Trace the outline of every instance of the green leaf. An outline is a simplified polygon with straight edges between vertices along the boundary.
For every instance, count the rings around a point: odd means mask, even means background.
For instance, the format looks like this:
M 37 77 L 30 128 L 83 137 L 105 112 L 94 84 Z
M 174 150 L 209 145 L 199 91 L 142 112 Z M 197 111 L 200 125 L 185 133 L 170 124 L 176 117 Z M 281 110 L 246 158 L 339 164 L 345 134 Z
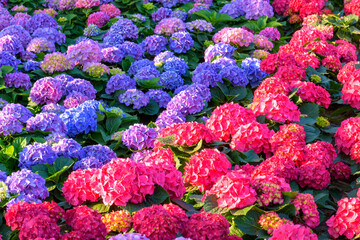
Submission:
M 251 30 L 256 31 L 254 32 L 259 32 L 261 30 L 258 26 L 257 23 L 255 23 L 254 21 L 250 21 L 245 23 L 242 25 L 248 28 Z
M 207 22 L 211 22 L 210 19 L 211 14 L 208 10 L 202 9 L 194 13 L 196 15 L 204 18 Z
M 239 101 L 243 99 L 247 96 L 247 89 L 245 87 L 237 86 L 239 87 L 235 87 L 231 89 L 230 90 L 230 95 L 234 96 L 233 101 Z
M 360 69 L 360 64 L 355 64 L 355 69 Z
M 165 137 L 157 138 L 157 140 L 161 143 L 168 145 L 173 145 L 175 140 L 175 135 L 173 134 L 174 135 L 170 135 Z
M 39 175 L 45 179 L 49 177 L 48 170 L 48 166 L 44 164 L 40 164 L 32 166 L 32 172 L 39 174 Z
M 196 213 L 200 212 L 196 210 L 193 206 L 193 205 L 190 204 L 181 200 L 178 200 L 174 199 L 171 201 L 178 205 L 185 210 L 186 210 L 188 216 L 190 216 L 195 213 Z
M 14 67 L 8 66 L 2 66 L 1 68 L 3 76 L 4 75 L 10 73 L 13 71 Z
M 257 21 L 257 25 L 259 28 L 260 29 L 264 29 L 266 27 L 266 23 L 268 19 L 268 16 L 261 16 Z
M 137 84 L 141 87 L 148 89 L 160 89 L 165 87 L 157 84 L 158 83 L 160 78 L 158 77 L 156 77 L 148 80 L 139 80 L 138 78 Z
M 306 133 L 306 137 L 305 139 L 306 143 L 308 143 L 314 141 L 316 139 L 317 139 L 320 134 L 320 130 L 311 126 L 305 125 L 303 126 Z
M 303 114 L 307 115 L 308 118 L 314 119 L 316 120 L 319 116 L 319 105 L 318 105 L 314 103 L 304 103 L 300 108 L 300 112 Z
M 122 118 L 120 117 L 110 117 L 112 118 L 107 118 L 105 123 L 106 129 L 110 134 L 111 134 L 119 130 L 120 126 L 122 122 Z
M 90 203 L 92 204 L 87 204 L 88 208 L 89 206 L 90 208 L 95 210 L 99 213 L 104 213 L 109 212 L 110 208 L 110 207 L 111 206 L 105 205 L 102 203 Z
M 210 194 L 205 198 L 204 203 L 203 210 L 206 212 L 221 214 L 223 214 L 229 211 L 231 209 L 225 208 L 220 208 L 218 207 L 217 198 L 215 194 Z
M 291 217 L 295 217 L 296 213 L 296 211 L 295 207 L 293 203 L 289 203 L 291 204 L 286 204 L 280 207 L 276 212 L 279 213 L 283 213 Z
M 231 209 L 230 211 L 233 215 L 237 216 L 241 215 L 245 215 L 256 205 L 252 205 L 241 209 Z
M 60 157 L 56 159 L 53 165 L 54 168 L 56 172 L 47 178 L 45 179 L 57 183 L 59 180 L 60 175 L 70 168 L 74 163 L 75 162 L 71 159 L 62 157 Z
M 234 220 L 237 226 L 243 233 L 254 236 L 258 233 L 256 232 L 262 229 L 258 222 L 260 218 L 261 214 L 262 213 L 252 210 L 245 215 L 246 216 L 243 215 L 236 217 L 235 220 Z
M 212 100 L 216 103 L 220 104 L 226 102 L 226 97 L 223 93 L 219 88 L 211 88 L 210 90 L 211 92 Z
M 150 115 L 152 115 L 150 116 L 155 115 L 159 112 L 160 108 L 158 103 L 153 100 L 150 100 L 148 104 L 146 106 L 139 109 L 138 112 L 142 114 Z

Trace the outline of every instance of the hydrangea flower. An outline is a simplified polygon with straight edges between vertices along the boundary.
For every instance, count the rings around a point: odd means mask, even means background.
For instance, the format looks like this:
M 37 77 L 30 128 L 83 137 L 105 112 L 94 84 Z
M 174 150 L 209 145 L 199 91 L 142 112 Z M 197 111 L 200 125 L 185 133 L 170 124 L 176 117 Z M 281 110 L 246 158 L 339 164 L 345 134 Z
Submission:
M 31 87 L 31 83 L 29 75 L 19 72 L 15 72 L 17 73 L 9 73 L 4 76 L 4 80 L 5 86 L 10 87 L 20 88 L 21 87 L 27 90 Z
M 111 4 L 102 4 L 100 7 L 100 11 L 106 13 L 110 18 L 114 18 L 118 16 L 120 16 L 121 12 L 120 9 L 118 9 L 115 5 Z
M 82 147 L 79 143 L 72 139 L 62 138 L 64 139 L 61 139 L 56 143 L 52 145 L 53 152 L 54 151 L 57 155 L 58 157 L 73 158 L 77 158 L 78 160 L 84 157 L 84 152 Z
M 67 56 L 69 60 L 74 62 L 76 66 L 77 65 L 83 65 L 89 62 L 99 62 L 101 61 L 103 57 L 101 52 L 101 48 L 97 42 L 92 40 L 87 40 L 81 42 L 74 45 L 70 45 L 68 48 L 67 52 Z
M 247 30 L 243 28 L 233 28 L 225 27 L 214 35 L 213 36 L 212 38 L 215 43 L 219 43 L 220 42 L 228 44 L 232 43 L 233 44 L 237 46 L 244 47 L 250 46 L 248 45 L 253 42 L 253 34 Z
M 280 218 L 278 214 L 274 212 L 269 212 L 265 213 L 260 216 L 259 223 L 264 230 L 268 232 L 267 233 L 271 235 L 275 229 L 276 229 L 285 224 L 293 224 L 292 221 L 288 220 L 284 218 Z
M 32 117 L 32 115 L 31 111 L 22 105 L 17 103 L 18 104 L 11 103 L 7 103 L 2 110 L 2 113 L 7 115 L 11 115 L 13 116 L 22 123 L 26 123 L 27 120 Z
M 5 28 L 0 31 L 0 37 L 2 37 L 8 35 L 16 37 L 22 44 L 25 49 L 26 47 L 31 40 L 32 39 L 30 33 L 24 29 L 25 28 L 19 25 L 11 25 Z
M 211 45 L 206 49 L 204 54 L 204 58 L 206 62 L 211 62 L 213 58 L 218 56 L 223 57 L 231 58 L 233 53 L 234 52 L 236 48 L 228 44 L 224 43 L 217 43 L 219 44 Z
M 166 18 L 169 18 L 171 16 L 172 10 L 169 8 L 164 7 L 160 7 L 160 8 L 156 10 L 156 11 L 152 13 L 152 17 L 153 21 L 158 22 Z
M 198 19 L 191 22 L 186 23 L 186 28 L 191 32 L 203 32 L 207 31 L 208 32 L 212 32 L 213 29 L 214 31 L 214 28 L 211 23 L 207 22 L 206 20 L 202 20 Z
M 75 91 L 73 91 L 69 94 L 68 94 L 63 102 L 63 106 L 67 109 L 75 107 L 83 103 L 88 100 L 90 100 L 88 96 L 87 96 L 82 93 Z
M 83 71 L 88 73 L 90 77 L 99 78 L 106 73 L 109 74 L 109 67 L 101 63 L 87 63 L 83 65 Z
M 33 38 L 44 38 L 48 40 L 49 41 L 56 43 L 60 45 L 64 43 L 66 39 L 66 38 L 65 34 L 60 31 L 59 32 L 56 28 L 44 27 L 45 28 L 40 28 L 36 29 L 32 35 Z
M 149 238 L 148 238 L 143 235 L 139 233 L 126 233 L 122 234 L 119 234 L 115 236 L 110 237 L 110 239 L 108 240 L 136 240 L 134 239 L 139 240 L 149 240 Z
M 164 71 L 160 76 L 160 78 L 157 84 L 163 86 L 168 89 L 175 89 L 182 86 L 184 82 L 184 81 L 179 74 L 174 71 Z
M 119 210 L 121 211 L 114 211 L 107 213 L 102 216 L 102 221 L 105 225 L 108 233 L 109 232 L 113 231 L 116 232 L 125 232 L 130 228 L 132 220 L 132 218 L 129 212 L 124 210 Z M 113 238 L 117 239 L 116 237 Z M 120 236 L 119 237 L 121 240 Z
M 40 113 L 32 117 L 27 120 L 26 130 L 32 132 L 37 130 L 42 131 L 56 133 L 64 134 L 67 132 L 65 124 L 63 122 L 57 114 L 53 113 L 49 113 L 45 112 L 46 113 Z
M 36 81 L 31 89 L 30 94 L 30 99 L 37 104 L 57 103 L 61 98 L 63 95 L 65 91 L 64 87 L 61 81 L 54 78 L 49 77 L 45 77 L 40 79 Z
M 26 24 L 26 30 L 30 33 L 32 33 L 39 28 L 43 28 L 47 27 L 54 28 L 56 29 L 58 25 L 55 19 L 50 16 L 50 15 L 42 13 L 40 13 L 32 16 L 32 18 L 27 21 Z
M 20 64 L 21 61 L 19 60 L 14 56 L 10 53 L 5 51 L 0 51 L 0 67 L 5 66 L 9 66 L 14 67 L 15 70 L 17 70 L 17 65 Z
M 174 18 L 178 18 L 185 22 L 185 21 L 187 18 L 187 13 L 181 10 L 174 10 L 176 11 L 172 11 L 169 17 Z
M 152 128 L 147 127 L 146 125 L 140 124 L 135 124 L 131 126 L 127 130 L 123 132 L 122 137 L 122 141 L 124 145 L 133 150 L 141 150 L 145 148 L 153 148 L 155 139 L 157 136 L 157 132 Z
M 155 26 L 154 33 L 159 35 L 163 34 L 167 36 L 171 36 L 173 33 L 181 31 L 185 31 L 186 27 L 184 22 L 181 20 L 177 18 L 166 18 L 164 19 L 163 19 Z
M 180 31 L 175 33 L 170 37 L 169 44 L 169 48 L 173 50 L 174 52 L 179 53 L 186 53 L 194 44 L 194 42 L 189 33 L 184 31 Z
M 65 86 L 66 88 L 66 94 L 68 95 L 72 93 L 73 92 L 77 92 L 81 93 L 86 96 L 90 99 L 95 99 L 97 91 L 96 90 L 91 83 L 92 82 L 86 81 L 88 80 L 80 79 L 76 78 L 68 81 Z
M 176 57 L 173 57 L 169 58 L 165 61 L 164 68 L 165 71 L 174 71 L 180 75 L 184 75 L 185 74 L 187 69 L 189 68 L 184 60 L 180 58 Z
M 91 37 L 98 36 L 100 32 L 100 30 L 98 26 L 94 24 L 88 24 L 88 25 L 84 30 L 84 36 L 89 37 Z
M 201 111 L 205 105 L 204 100 L 202 97 L 195 93 L 189 90 L 185 90 L 174 96 L 170 101 L 167 106 L 167 110 L 171 110 L 176 111 L 184 115 L 187 115 L 197 113 Z
M 92 13 L 88 16 L 87 25 L 95 25 L 99 28 L 103 27 L 110 19 L 108 15 L 106 13 L 99 11 L 101 12 L 96 12 Z
M 128 72 L 130 75 L 134 75 L 138 73 L 140 69 L 144 68 L 145 67 L 151 67 L 155 69 L 156 68 L 153 61 L 151 61 L 147 59 L 140 59 L 142 60 L 138 60 L 132 63 L 128 71 Z
M 97 6 L 99 6 L 101 4 L 100 0 L 77 0 L 75 6 L 78 8 L 91 8 Z
M 186 121 L 186 116 L 176 110 L 166 110 L 162 112 L 161 113 L 158 117 L 155 123 L 159 128 L 164 128 L 173 124 L 175 124 L 182 123 Z
M 116 154 L 115 153 L 112 149 L 105 145 L 101 145 L 100 144 L 96 145 L 90 145 L 83 148 L 84 152 L 84 157 L 94 157 L 98 159 L 101 162 L 105 164 L 109 162 L 110 162 L 111 159 L 116 158 Z
M 135 80 L 124 74 L 117 74 L 113 76 L 112 76 L 108 82 L 107 83 L 105 91 L 108 94 L 110 94 L 116 91 L 117 90 L 124 89 L 122 90 L 134 89 L 136 86 L 136 80 Z
M 155 56 L 154 61 L 155 66 L 160 67 L 166 62 L 166 60 L 172 57 L 175 57 L 174 53 L 170 51 L 166 51 L 162 52 Z
M 129 56 L 133 57 L 135 60 L 139 60 L 143 58 L 144 54 L 144 50 L 142 46 L 133 42 L 125 41 L 124 43 L 119 46 L 119 48 L 123 51 L 124 55 L 124 57 Z
M 6 35 L 0 38 L 0 51 L 3 51 L 8 52 L 15 56 L 15 55 L 24 53 L 24 48 L 22 44 L 19 39 L 15 36 L 11 35 Z
M 56 153 L 52 150 L 51 146 L 47 144 L 42 144 L 37 142 L 32 145 L 29 145 L 24 148 L 23 148 L 22 152 L 19 153 L 19 167 L 23 169 L 25 169 L 23 168 L 29 169 L 34 165 L 47 163 L 51 165 L 53 164 L 57 157 Z
M 75 164 L 73 166 L 73 170 L 83 169 L 82 170 L 90 169 L 94 168 L 99 169 L 105 164 L 101 162 L 96 158 L 94 157 L 85 157 L 87 158 L 83 158 L 79 161 L 75 162 Z
M 35 61 L 31 60 L 30 60 L 24 63 L 24 70 L 27 72 L 39 69 L 40 67 L 40 62 Z
M 114 33 L 113 33 L 106 35 L 103 40 L 103 45 L 106 47 L 112 47 L 122 45 L 120 44 L 124 43 L 124 37 L 122 35 Z
M 142 67 L 135 75 L 134 77 L 139 80 L 149 80 L 160 76 L 160 72 L 158 71 L 156 67 L 152 66 L 145 66 L 147 67 Z
M 148 104 L 150 99 L 149 98 L 146 94 L 139 90 L 133 89 L 127 89 L 126 92 L 118 96 L 120 97 L 118 98 L 120 103 L 123 103 L 127 106 L 133 105 L 133 109 L 139 109 L 147 105 Z
M 46 54 L 44 59 L 41 63 L 40 66 L 42 70 L 46 73 L 62 72 L 65 71 L 70 70 L 74 68 L 74 63 L 68 59 L 68 57 L 64 54 L 59 52 L 55 52 L 50 54 Z
M 114 34 L 123 35 L 121 36 L 125 39 L 136 40 L 138 37 L 138 30 L 137 26 L 133 24 L 133 22 L 129 19 L 125 19 L 127 18 L 120 17 L 117 22 L 114 23 L 110 28 L 107 34 Z
M 158 103 L 160 108 L 165 108 L 170 101 L 171 100 L 171 96 L 165 91 L 161 89 L 149 89 L 149 90 L 146 94 L 150 98 L 148 99 L 153 100 L 157 103 Z
M 23 126 L 22 124 L 15 116 L 3 113 L 4 112 L 0 112 L 0 134 L 5 136 L 13 134 L 22 132 Z
M 166 46 L 168 42 L 168 41 L 165 37 L 157 35 L 152 35 L 146 37 L 141 44 L 145 51 L 151 55 L 156 55 L 160 53 L 162 51 L 166 50 Z

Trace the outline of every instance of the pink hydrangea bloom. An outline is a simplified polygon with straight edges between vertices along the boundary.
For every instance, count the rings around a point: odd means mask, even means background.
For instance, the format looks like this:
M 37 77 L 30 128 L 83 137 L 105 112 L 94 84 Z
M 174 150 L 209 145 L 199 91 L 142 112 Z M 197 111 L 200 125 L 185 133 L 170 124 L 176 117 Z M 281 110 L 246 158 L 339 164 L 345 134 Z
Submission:
M 101 52 L 101 48 L 99 44 L 95 41 L 91 40 L 86 40 L 74 45 L 70 45 L 68 48 L 67 52 L 67 56 L 69 60 L 74 62 L 76 66 L 77 65 L 84 65 L 85 63 L 92 62 L 99 62 L 102 60 L 103 56 Z
M 352 147 L 353 147 L 355 143 L 360 142 L 360 117 L 351 117 L 341 122 L 341 125 L 336 132 L 334 136 L 335 138 L 335 144 L 337 147 L 339 152 L 341 151 L 348 155 L 350 154 L 350 151 Z
M 46 77 L 40 79 L 36 81 L 30 91 L 30 99 L 37 104 L 42 104 L 57 103 L 62 97 L 65 92 L 65 89 L 61 81 L 51 77 Z
M 315 202 L 314 198 L 311 194 L 305 193 L 299 193 L 296 197 L 296 198 L 292 200 L 292 203 L 294 203 L 296 210 L 296 214 L 300 216 L 301 216 L 305 223 L 308 227 L 313 228 L 317 227 L 320 223 L 320 219 L 318 209 L 317 211 L 317 206 Z
M 78 8 L 90 8 L 101 5 L 100 0 L 77 0 L 76 4 L 74 5 Z
M 307 227 L 303 226 L 299 224 L 294 225 L 290 224 L 284 224 L 278 228 L 273 231 L 273 236 L 268 239 L 271 240 L 283 240 L 287 239 L 288 240 L 318 240 L 318 238 L 316 234 L 311 232 L 311 229 Z
M 253 101 L 259 101 L 260 99 L 261 98 L 270 94 L 281 94 L 288 95 L 291 91 L 290 86 L 284 79 L 276 77 L 274 77 L 275 75 L 272 77 L 267 78 L 262 81 L 262 82 L 257 88 L 254 93 Z
M 36 239 L 39 237 L 41 237 L 45 239 L 59 239 L 60 235 L 60 227 L 56 224 L 56 220 L 49 217 L 50 216 L 44 215 L 37 215 L 32 218 L 28 221 L 24 222 L 24 223 L 20 230 L 19 239 L 21 240 L 25 240 Z
M 167 18 L 163 19 L 155 26 L 154 33 L 159 35 L 163 34 L 167 36 L 171 36 L 173 33 L 178 32 L 184 31 L 186 30 L 186 26 L 184 22 L 180 19 L 176 18 Z
M 227 173 L 231 167 L 231 164 L 227 158 L 225 154 L 216 149 L 204 149 L 199 153 L 195 154 L 191 156 L 190 160 L 185 167 L 184 177 L 184 181 L 189 183 L 194 186 L 198 186 L 199 190 L 203 192 L 212 188 L 219 178 Z
M 225 104 L 218 106 L 212 113 L 210 117 L 206 122 L 206 127 L 210 129 L 214 134 L 216 136 L 217 140 L 228 141 L 232 135 L 233 135 L 237 132 L 239 127 L 246 124 L 256 121 L 255 116 L 251 109 L 244 108 L 237 103 L 225 103 Z
M 212 39 L 215 43 L 219 43 L 220 42 L 229 44 L 231 43 L 235 45 L 240 47 L 244 46 L 245 47 L 249 46 L 249 44 L 253 42 L 253 34 L 250 32 L 242 28 L 233 28 L 225 27 L 220 31 L 215 34 Z
M 340 44 L 336 47 L 337 49 L 337 53 L 340 58 L 341 62 L 343 62 L 348 63 L 352 61 L 356 61 L 357 58 L 356 51 L 357 50 L 355 45 L 345 40 L 336 40 L 335 43 L 339 43 Z
M 326 168 L 323 164 L 324 163 L 314 162 L 308 162 L 304 164 L 303 164 L 298 170 L 299 175 L 297 181 L 298 184 L 303 188 L 307 187 L 312 188 L 319 190 L 326 188 L 330 183 L 331 180 L 329 171 Z
M 331 102 L 330 93 L 329 95 L 328 91 L 320 86 L 318 86 L 311 82 L 303 82 L 299 81 L 293 84 L 292 83 L 292 87 L 299 87 L 299 88 L 296 93 L 296 95 L 300 97 L 302 100 L 316 103 L 324 107 L 324 108 L 328 108 Z
M 333 178 L 336 179 L 345 179 L 343 180 L 349 179 L 349 178 L 351 174 L 351 168 L 346 164 L 342 162 L 338 162 L 331 165 L 330 169 L 330 173 Z
M 114 18 L 115 17 L 120 16 L 121 12 L 117 7 L 112 4 L 102 4 L 100 7 L 100 11 L 106 13 L 110 18 Z
M 342 96 L 341 96 L 344 101 L 344 103 L 348 103 L 352 107 L 358 109 L 360 109 L 360 71 L 356 71 L 351 75 L 349 77 L 344 84 L 342 90 Z
M 98 26 L 100 28 L 104 26 L 110 19 L 110 18 L 106 13 L 101 11 L 102 12 L 95 12 L 89 15 L 87 22 L 87 25 L 94 24 Z
M 306 135 L 305 131 L 303 127 L 295 123 L 291 123 L 293 124 L 282 125 L 280 126 L 280 130 L 276 133 L 274 134 L 270 140 L 271 147 L 273 152 L 275 153 L 279 147 L 286 145 L 305 147 L 306 143 L 305 142 Z
M 285 224 L 293 224 L 292 221 L 282 218 L 280 218 L 278 214 L 275 212 L 268 212 L 266 213 L 265 213 L 260 216 L 259 223 L 263 229 L 267 231 L 268 234 L 272 234 L 273 231 L 278 228 Z
M 316 142 L 311 144 L 307 144 L 304 150 L 305 152 L 305 158 L 306 162 L 316 162 L 320 163 L 326 167 L 328 169 L 333 163 L 337 156 L 336 152 L 332 144 L 327 142 L 322 141 L 318 141 Z
M 351 61 L 353 62 L 349 62 L 343 67 L 342 67 L 337 76 L 338 81 L 344 84 L 345 83 L 349 80 L 351 76 L 357 74 L 355 75 L 360 76 L 358 75 L 360 71 L 360 70 L 355 68 L 355 64 L 360 64 L 360 61 Z
M 249 206 L 255 203 L 257 198 L 256 197 L 256 191 L 251 187 L 250 182 L 251 184 L 250 177 L 241 170 L 236 170 L 238 171 L 233 171 L 229 172 L 218 179 L 214 186 L 204 195 L 203 200 L 209 195 L 214 194 L 217 196 L 218 207 L 223 208 L 228 207 L 229 209 L 242 208 Z
M 340 59 L 334 56 L 328 56 L 322 60 L 322 66 L 323 66 L 330 70 L 336 72 L 334 71 L 339 71 L 342 67 L 340 60 Z

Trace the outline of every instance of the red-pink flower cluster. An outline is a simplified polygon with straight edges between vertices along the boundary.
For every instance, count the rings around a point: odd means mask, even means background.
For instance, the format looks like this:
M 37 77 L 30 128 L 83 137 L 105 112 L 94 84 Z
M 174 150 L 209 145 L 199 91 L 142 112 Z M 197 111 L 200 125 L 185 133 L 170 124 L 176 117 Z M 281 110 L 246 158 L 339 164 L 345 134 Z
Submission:
M 291 66 L 294 65 L 299 66 L 294 56 L 290 53 L 283 52 L 281 53 L 277 52 L 279 53 L 270 54 L 269 53 L 265 59 L 261 61 L 260 66 L 261 71 L 269 73 L 274 73 L 281 67 Z
M 330 168 L 330 173 L 333 178 L 336 179 L 344 180 L 349 179 L 349 178 L 351 174 L 351 168 L 346 164 L 342 162 L 336 162 L 338 163 L 334 163 Z
M 350 104 L 351 107 L 358 109 L 360 109 L 360 70 L 355 70 L 349 77 L 344 84 L 342 90 L 342 96 L 341 96 L 344 102 Z
M 198 186 L 199 190 L 203 192 L 211 189 L 221 176 L 225 175 L 229 170 L 231 168 L 231 164 L 227 158 L 225 154 L 216 149 L 204 149 L 199 153 L 195 154 L 191 156 L 190 160 L 185 167 L 184 177 L 184 181 L 189 183 L 194 186 Z
M 325 188 L 330 184 L 331 180 L 330 174 L 328 170 L 326 168 L 323 163 L 315 162 L 307 162 L 298 168 L 298 176 L 297 183 L 303 188 L 307 187 L 316 189 L 320 190 Z
M 292 221 L 282 218 L 280 218 L 278 214 L 275 212 L 268 212 L 266 213 L 265 213 L 260 216 L 259 223 L 263 229 L 267 231 L 268 234 L 272 234 L 273 231 L 281 226 L 285 224 L 293 224 Z
M 322 141 L 318 141 L 316 142 L 311 144 L 307 144 L 304 150 L 305 150 L 305 158 L 306 162 L 315 162 L 320 163 L 325 166 L 326 169 L 329 169 L 335 159 L 336 159 L 337 155 L 335 150 L 332 144 L 327 142 Z
M 321 15 L 322 11 L 320 11 L 324 8 L 325 4 L 325 0 L 290 0 L 289 4 L 289 8 L 286 10 L 285 15 L 300 15 L 298 16 L 302 19 L 310 15 L 316 14 Z
M 173 152 L 169 149 L 159 149 L 161 150 L 156 150 L 151 154 L 146 156 L 143 162 L 148 168 L 153 169 L 154 173 L 155 173 L 153 177 L 156 184 L 162 186 L 169 194 L 171 199 L 179 199 L 183 196 L 186 191 L 182 178 L 182 173 L 176 169 L 175 164 L 174 156 Z
M 330 93 L 329 95 L 328 91 L 320 86 L 318 86 L 311 82 L 303 82 L 299 81 L 299 82 L 293 84 L 293 87 L 299 87 L 299 88 L 296 93 L 296 95 L 300 97 L 302 100 L 316 103 L 324 107 L 324 108 L 328 108 L 331 102 Z
M 259 101 L 261 98 L 270 94 L 280 94 L 287 95 L 291 92 L 290 86 L 287 82 L 277 77 L 275 77 L 276 74 L 272 77 L 264 79 L 262 83 L 259 86 L 254 92 L 253 102 L 254 101 Z
M 119 211 L 115 211 L 104 214 L 101 219 L 105 226 L 108 233 L 112 231 L 117 232 L 125 232 L 130 228 L 132 220 L 130 213 L 126 211 L 121 210 Z
M 121 12 L 117 7 L 112 4 L 102 4 L 100 7 L 100 11 L 105 13 L 106 14 L 111 18 L 116 18 L 114 17 L 120 16 Z
M 352 0 L 348 1 L 345 1 L 345 3 L 344 10 L 345 14 L 349 15 L 350 14 L 354 14 L 360 16 L 360 0 Z
M 353 146 L 358 142 L 360 142 L 360 117 L 351 117 L 341 122 L 341 124 L 334 136 L 335 138 L 335 144 L 337 147 L 339 152 L 343 152 L 348 155 L 350 154 L 350 151 Z
M 318 240 L 318 238 L 316 234 L 311 232 L 311 229 L 307 227 L 297 224 L 296 225 L 290 224 L 284 224 L 273 231 L 273 236 L 268 239 L 271 240 L 285 240 L 283 239 L 290 240 Z
M 196 213 L 191 216 L 186 228 L 184 236 L 187 238 L 190 238 L 194 240 L 205 240 L 222 239 L 226 239 L 229 233 L 229 229 L 230 225 L 224 216 L 217 214 L 210 213 L 206 212 L 202 212 L 200 213 Z
M 28 221 L 23 224 L 20 230 L 19 239 L 22 240 L 35 240 L 39 238 L 48 239 L 59 239 L 60 237 L 60 227 L 56 224 L 56 220 L 55 220 L 51 218 L 47 215 L 36 215 Z
M 210 117 L 206 122 L 206 127 L 211 130 L 216 137 L 217 140 L 228 141 L 232 135 L 233 135 L 237 132 L 239 127 L 246 124 L 257 121 L 256 120 L 255 116 L 251 109 L 244 108 L 237 103 L 225 103 L 225 104 L 218 106 L 212 113 Z
M 242 152 L 246 152 L 252 149 L 256 153 L 258 154 L 262 152 L 266 153 L 270 153 L 270 146 L 269 139 L 273 136 L 275 132 L 269 129 L 266 124 L 261 124 L 255 121 L 245 125 L 241 125 L 236 133 L 233 137 L 230 146 L 231 148 Z
M 149 207 L 144 208 L 136 212 L 133 217 L 133 227 L 135 231 L 139 233 L 144 235 L 151 240 L 156 240 L 160 239 L 165 240 L 172 240 L 176 238 L 177 234 L 184 231 L 183 228 L 188 220 L 187 216 L 183 210 L 177 206 L 172 204 L 168 204 L 172 206 L 153 205 Z
M 277 72 L 275 73 L 273 77 L 278 77 L 280 80 L 289 84 L 288 88 L 290 93 L 290 91 L 292 87 L 291 85 L 296 82 L 302 80 L 304 80 L 306 77 L 306 73 L 305 69 L 302 68 L 295 65 L 292 65 L 288 66 L 283 66 L 279 67 Z
M 333 56 L 328 56 L 322 60 L 322 66 L 323 66 L 328 69 L 335 72 L 335 71 L 339 71 L 342 67 L 340 60 L 340 59 L 332 55 Z
M 335 43 L 340 44 L 336 47 L 337 49 L 337 53 L 340 58 L 341 62 L 343 62 L 348 63 L 352 61 L 356 61 L 357 57 L 356 50 L 356 46 L 353 44 L 345 40 L 336 40 Z
M 100 28 L 104 26 L 110 19 L 110 18 L 106 13 L 101 11 L 102 12 L 95 12 L 89 15 L 87 22 L 87 25 L 94 24 L 98 26 Z
M 360 72 L 360 69 L 356 69 L 355 66 L 355 64 L 360 64 L 360 61 L 352 61 L 347 63 L 346 63 L 339 72 L 337 76 L 338 81 L 344 84 L 348 81 L 353 74 Z
M 217 196 L 217 202 L 219 207 L 222 208 L 228 207 L 229 209 L 242 208 L 249 206 L 255 203 L 257 199 L 256 196 L 256 192 L 251 186 L 251 181 L 250 176 L 246 174 L 243 170 L 233 170 L 222 176 L 210 190 L 205 193 L 203 200 L 209 195 L 213 194 Z
M 285 201 L 282 197 L 282 192 L 290 192 L 291 190 L 290 186 L 285 180 L 285 179 L 275 176 L 269 176 L 262 175 L 255 177 L 251 182 L 251 186 L 256 190 L 258 198 L 257 199 L 258 204 L 259 202 L 259 206 L 267 206 L 270 204 L 281 204 Z
M 214 134 L 204 124 L 196 122 L 184 122 L 186 123 L 173 124 L 165 128 L 161 129 L 161 131 L 158 135 L 158 138 L 166 137 L 167 136 L 174 135 L 174 145 L 181 145 L 190 146 L 198 143 L 202 139 L 204 142 L 209 143 L 213 142 L 216 138 Z M 158 141 L 155 141 L 155 147 L 159 147 L 164 145 Z
M 341 236 L 344 236 L 351 240 L 355 236 L 357 236 L 360 232 L 360 227 L 359 229 L 360 221 L 360 197 L 354 198 L 344 198 L 337 202 L 339 207 L 335 215 L 331 216 L 331 218 L 325 222 L 329 228 L 328 229 L 329 234 L 332 238 L 337 239 Z
M 313 228 L 317 227 L 320 223 L 320 219 L 318 209 L 317 211 L 317 206 L 312 195 L 307 193 L 299 193 L 292 201 L 295 207 L 297 215 L 302 217 L 302 219 L 308 227 Z

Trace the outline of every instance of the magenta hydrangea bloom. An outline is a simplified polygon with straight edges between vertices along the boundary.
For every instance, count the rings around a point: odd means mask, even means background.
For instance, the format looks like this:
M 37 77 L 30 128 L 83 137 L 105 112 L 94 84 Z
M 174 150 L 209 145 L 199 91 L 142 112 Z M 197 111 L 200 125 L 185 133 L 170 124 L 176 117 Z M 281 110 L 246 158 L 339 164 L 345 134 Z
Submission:
M 65 92 L 65 89 L 61 81 L 51 77 L 46 77 L 38 80 L 33 84 L 35 85 L 31 88 L 30 95 L 30 99 L 37 104 L 41 104 L 56 103 L 59 101 Z

